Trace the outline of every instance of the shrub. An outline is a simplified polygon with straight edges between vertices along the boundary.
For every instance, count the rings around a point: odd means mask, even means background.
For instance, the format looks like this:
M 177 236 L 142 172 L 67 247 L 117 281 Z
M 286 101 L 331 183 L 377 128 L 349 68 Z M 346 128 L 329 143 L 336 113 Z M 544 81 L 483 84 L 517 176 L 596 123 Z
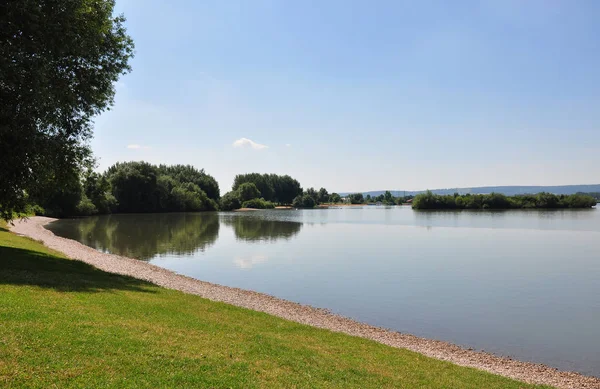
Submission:
M 237 193 L 239 198 L 241 202 L 245 202 L 250 200 L 259 198 L 262 194 L 254 183 L 249 183 L 244 183 L 240 185 L 237 189 Z
M 274 208 L 274 204 L 261 198 L 259 199 L 253 199 L 243 202 L 242 205 L 243 208 L 264 209 L 272 209 Z
M 292 203 L 292 206 L 296 208 L 314 208 L 316 204 L 315 200 L 312 196 L 308 194 L 303 194 L 305 195 L 300 195 L 295 198 Z
M 364 202 L 364 198 L 362 193 L 353 193 L 355 194 L 350 194 L 348 197 L 350 201 L 351 204 L 363 204 Z
M 241 202 L 237 193 L 237 192 L 233 191 L 225 194 L 220 200 L 220 206 L 221 210 L 225 211 L 229 211 L 241 208 Z
M 196 185 L 192 183 L 185 183 L 172 189 L 171 195 L 173 203 L 177 210 L 186 211 L 199 211 L 212 210 L 216 209 L 216 203 L 209 201 L 209 200 L 205 192 Z
M 97 213 L 98 211 L 96 207 L 90 199 L 85 196 L 84 195 L 78 204 L 77 203 L 76 209 L 77 215 L 82 216 L 89 216 Z

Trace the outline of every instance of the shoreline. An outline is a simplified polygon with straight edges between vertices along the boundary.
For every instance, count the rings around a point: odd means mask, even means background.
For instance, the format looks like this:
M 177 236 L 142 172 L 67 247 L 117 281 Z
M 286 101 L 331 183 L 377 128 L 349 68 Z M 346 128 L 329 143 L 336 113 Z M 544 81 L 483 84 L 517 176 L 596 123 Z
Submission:
M 116 255 L 102 253 L 76 241 L 56 236 L 42 226 L 57 219 L 42 217 L 33 217 L 28 219 L 15 221 L 13 226 L 9 226 L 11 231 L 40 241 L 47 246 L 63 253 L 70 258 L 82 261 L 105 271 L 130 276 L 150 282 L 162 287 L 200 296 L 200 297 L 266 313 L 295 322 L 368 339 L 397 348 L 403 348 L 420 353 L 426 356 L 481 370 L 530 383 L 550 385 L 559 388 L 600 388 L 600 378 L 585 376 L 578 373 L 561 371 L 541 364 L 519 361 L 486 353 L 471 350 L 446 342 L 418 337 L 376 327 L 333 314 L 326 310 L 303 305 L 257 292 L 213 284 L 182 275 L 142 261 Z

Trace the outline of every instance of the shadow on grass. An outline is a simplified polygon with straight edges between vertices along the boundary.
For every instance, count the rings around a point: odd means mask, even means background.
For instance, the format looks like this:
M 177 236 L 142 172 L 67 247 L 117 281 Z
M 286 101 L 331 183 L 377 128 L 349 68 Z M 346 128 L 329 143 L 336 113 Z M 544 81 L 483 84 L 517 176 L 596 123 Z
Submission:
M 0 247 L 0 284 L 29 285 L 52 289 L 65 292 L 99 292 L 117 290 L 125 290 L 147 292 L 154 292 L 148 288 L 154 284 L 130 277 L 113 274 L 99 270 L 88 264 L 78 261 L 66 259 L 43 253 L 20 248 Z

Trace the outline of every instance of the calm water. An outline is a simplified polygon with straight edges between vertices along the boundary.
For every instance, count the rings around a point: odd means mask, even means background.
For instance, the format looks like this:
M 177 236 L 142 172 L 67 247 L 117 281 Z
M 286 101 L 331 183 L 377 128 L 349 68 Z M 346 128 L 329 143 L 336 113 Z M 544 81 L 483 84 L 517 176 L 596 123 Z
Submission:
M 263 211 L 248 213 L 117 215 L 58 221 L 48 227 L 58 235 L 74 239 L 99 250 L 130 256 L 206 281 L 263 292 L 297 302 L 330 309 L 334 312 L 376 325 L 525 360 L 540 362 L 560 368 L 600 376 L 600 210 L 475 212 L 416 212 L 406 207 L 365 207 L 323 210 L 287 211 Z

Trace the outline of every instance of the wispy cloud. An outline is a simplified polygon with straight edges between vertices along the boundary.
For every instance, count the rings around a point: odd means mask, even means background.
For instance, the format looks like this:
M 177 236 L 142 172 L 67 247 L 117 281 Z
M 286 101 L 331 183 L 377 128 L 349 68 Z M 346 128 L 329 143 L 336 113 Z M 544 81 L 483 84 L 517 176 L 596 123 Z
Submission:
M 287 147 L 291 147 L 291 144 L 288 143 L 284 145 Z
M 253 149 L 257 150 L 261 150 L 269 148 L 268 147 L 268 146 L 261 144 L 255 142 L 249 139 L 245 138 L 241 138 L 233 142 L 233 147 L 239 148 L 250 147 Z
M 127 149 L 139 150 L 140 149 L 150 149 L 150 147 L 148 146 L 136 144 L 131 144 L 126 146 Z

